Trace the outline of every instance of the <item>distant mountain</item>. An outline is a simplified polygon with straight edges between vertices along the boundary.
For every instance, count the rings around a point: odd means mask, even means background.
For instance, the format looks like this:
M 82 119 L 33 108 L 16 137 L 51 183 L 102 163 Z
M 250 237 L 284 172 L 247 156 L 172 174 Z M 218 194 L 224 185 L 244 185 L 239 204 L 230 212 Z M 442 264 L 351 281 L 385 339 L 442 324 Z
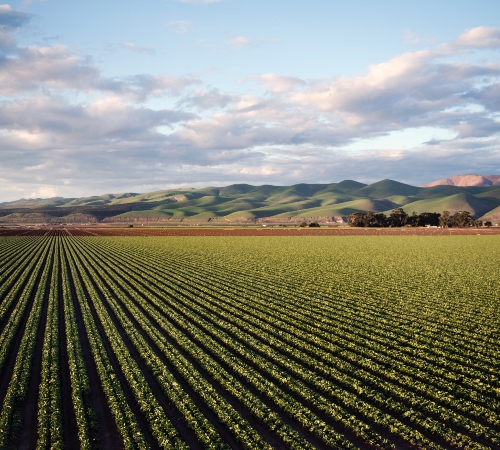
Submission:
M 494 186 L 500 186 L 500 175 L 486 175 L 469 174 L 465 175 L 457 175 L 435 181 L 421 186 L 422 187 L 431 187 L 440 185 L 457 186 L 475 186 L 479 187 Z
M 432 183 L 432 187 L 417 187 L 390 180 L 384 180 L 368 185 L 350 180 L 328 184 L 300 184 L 285 186 L 237 184 L 223 187 L 213 187 L 164 190 L 139 194 L 135 193 L 115 194 L 78 198 L 26 199 L 0 204 L 0 223 L 59 223 L 120 222 L 124 223 L 145 222 L 185 222 L 191 224 L 211 222 L 229 223 L 246 222 L 285 222 L 294 223 L 303 221 L 344 222 L 350 213 L 364 211 L 370 211 L 389 213 L 393 208 L 402 207 L 408 213 L 436 212 L 449 211 L 453 213 L 462 210 L 468 211 L 477 218 L 498 222 L 500 218 L 500 177 L 468 175 L 470 183 L 473 177 L 483 178 L 490 184 L 486 186 L 458 186 L 449 183 L 461 182 L 457 177 L 450 177 L 450 182 L 443 185 Z

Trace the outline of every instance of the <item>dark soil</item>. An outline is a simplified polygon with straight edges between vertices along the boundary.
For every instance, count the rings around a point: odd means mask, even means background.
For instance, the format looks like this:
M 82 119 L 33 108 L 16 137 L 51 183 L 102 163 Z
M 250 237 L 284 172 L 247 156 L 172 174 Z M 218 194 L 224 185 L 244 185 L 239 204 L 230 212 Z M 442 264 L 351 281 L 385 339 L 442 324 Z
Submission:
M 101 340 L 112 365 L 113 369 L 116 374 L 127 401 L 131 409 L 148 444 L 154 449 L 159 448 L 156 440 L 153 436 L 146 420 L 140 409 L 140 407 L 121 369 L 121 366 L 116 356 L 113 351 L 111 344 L 108 340 L 104 329 L 97 314 L 95 307 L 84 283 L 80 281 L 86 295 L 93 319 L 97 327 Z M 103 442 L 103 446 L 105 449 L 112 448 L 117 448 L 117 441 L 113 442 L 114 447 L 107 447 Z
M 58 310 L 59 344 L 60 368 L 61 396 L 63 439 L 66 448 L 75 449 L 79 447 L 78 429 L 71 394 L 71 379 L 68 361 L 67 342 L 66 330 L 64 314 L 64 301 L 63 297 L 61 273 L 59 273 L 58 285 Z
M 49 286 L 52 275 L 53 265 L 51 264 L 45 287 L 41 318 L 40 318 L 37 331 L 36 340 L 29 381 L 29 386 L 26 401 L 23 410 L 23 420 L 20 440 L 18 448 L 21 450 L 27 450 L 36 448 L 37 440 L 37 426 L 38 398 L 39 388 L 41 381 L 41 370 L 43 342 L 47 318 L 49 290 Z
M 265 227 L 178 227 L 138 227 L 134 228 L 95 226 L 93 227 L 73 227 L 54 229 L 50 227 L 29 229 L 21 228 L 6 228 L 0 229 L 0 236 L 135 236 L 396 236 L 415 236 L 492 235 L 500 235 L 500 227 L 462 228 L 367 228 L 341 227 L 330 227 L 310 228 L 269 226 Z
M 103 449 L 115 450 L 119 450 L 123 448 L 123 442 L 110 409 L 106 401 L 106 397 L 102 387 L 95 363 L 92 355 L 89 341 L 87 336 L 81 311 L 77 300 L 76 299 L 75 282 L 71 278 L 77 275 L 71 273 L 68 265 L 68 273 L 70 277 L 70 283 L 78 330 L 83 356 L 85 363 L 91 389 L 90 403 L 96 414 L 98 425 L 98 439 Z

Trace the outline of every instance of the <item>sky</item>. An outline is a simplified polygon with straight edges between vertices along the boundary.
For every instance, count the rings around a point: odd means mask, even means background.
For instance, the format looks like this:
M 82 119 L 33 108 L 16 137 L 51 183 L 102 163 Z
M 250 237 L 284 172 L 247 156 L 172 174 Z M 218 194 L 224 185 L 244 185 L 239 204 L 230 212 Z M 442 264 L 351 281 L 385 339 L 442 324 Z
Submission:
M 326 0 L 108 0 L 104 2 L 67 0 L 23 0 L 0 5 L 0 203 L 22 198 L 73 197 L 126 192 L 143 192 L 180 187 L 222 186 L 237 183 L 287 185 L 298 183 L 331 183 L 349 179 L 370 183 L 388 178 L 416 186 L 456 174 L 500 174 L 500 2 L 493 0 L 460 1 Z

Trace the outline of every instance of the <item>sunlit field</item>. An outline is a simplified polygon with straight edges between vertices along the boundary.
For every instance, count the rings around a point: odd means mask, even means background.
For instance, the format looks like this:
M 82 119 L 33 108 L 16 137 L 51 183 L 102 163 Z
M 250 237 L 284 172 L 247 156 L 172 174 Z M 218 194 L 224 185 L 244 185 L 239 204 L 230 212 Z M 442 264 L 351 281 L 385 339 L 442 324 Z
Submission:
M 117 448 L 246 448 L 475 449 L 500 448 L 500 245 L 498 236 L 266 236 L 76 237 L 1 237 L 0 247 L 0 448 Z

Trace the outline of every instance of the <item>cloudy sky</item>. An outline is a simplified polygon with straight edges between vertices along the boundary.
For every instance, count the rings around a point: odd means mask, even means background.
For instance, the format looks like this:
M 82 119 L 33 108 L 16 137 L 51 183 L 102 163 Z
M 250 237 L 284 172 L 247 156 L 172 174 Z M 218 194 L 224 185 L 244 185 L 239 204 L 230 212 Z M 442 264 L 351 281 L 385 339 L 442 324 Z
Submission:
M 239 183 L 287 185 L 302 182 L 330 183 L 349 178 L 368 183 L 387 178 L 418 185 L 458 173 L 500 174 L 500 2 L 496 0 L 421 0 L 417 2 L 394 0 L 105 0 L 25 0 L 0 5 L 0 203 L 25 197 L 78 196 L 125 192 L 143 192 L 174 187 L 219 185 Z

